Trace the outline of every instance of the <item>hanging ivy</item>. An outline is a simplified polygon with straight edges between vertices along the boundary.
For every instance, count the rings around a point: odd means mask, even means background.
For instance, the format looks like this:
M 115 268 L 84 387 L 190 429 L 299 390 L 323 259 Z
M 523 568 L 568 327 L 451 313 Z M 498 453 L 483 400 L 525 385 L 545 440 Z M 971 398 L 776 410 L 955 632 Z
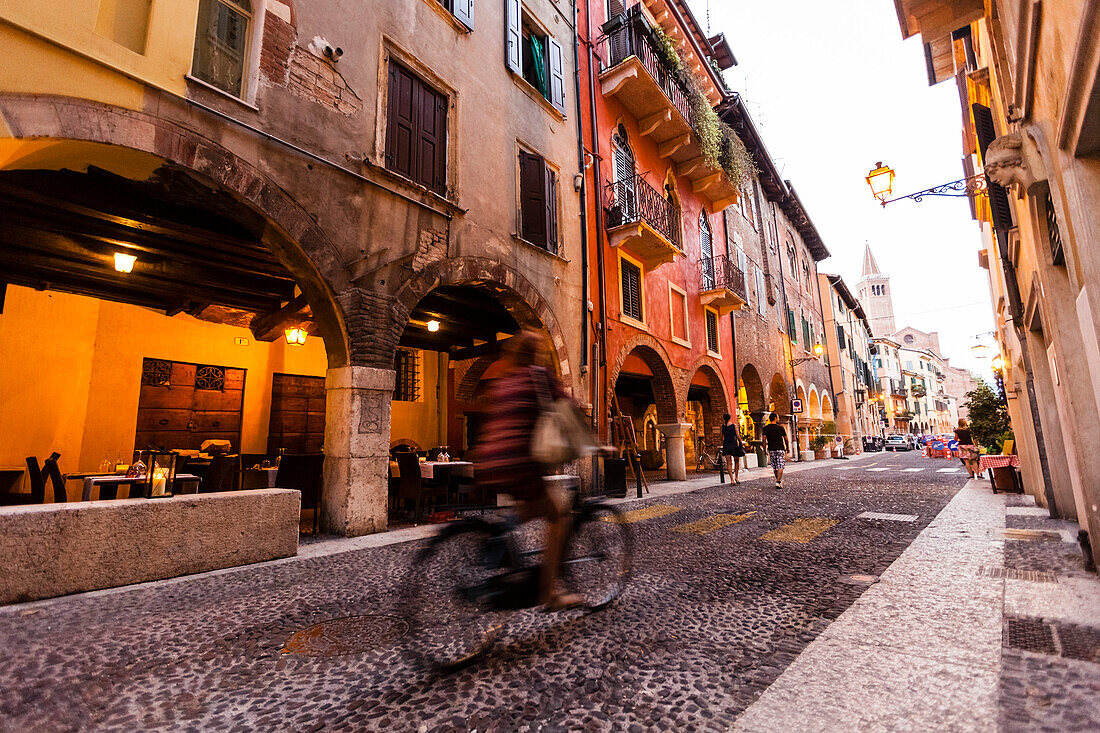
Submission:
M 685 67 L 681 55 L 673 42 L 660 26 L 653 26 L 653 38 L 655 42 L 656 49 L 664 62 L 678 75 L 682 73 Z
M 720 122 L 722 137 L 719 161 L 720 165 L 732 184 L 740 188 L 748 181 L 751 175 L 759 172 L 755 165 L 753 157 L 735 131 L 726 123 Z

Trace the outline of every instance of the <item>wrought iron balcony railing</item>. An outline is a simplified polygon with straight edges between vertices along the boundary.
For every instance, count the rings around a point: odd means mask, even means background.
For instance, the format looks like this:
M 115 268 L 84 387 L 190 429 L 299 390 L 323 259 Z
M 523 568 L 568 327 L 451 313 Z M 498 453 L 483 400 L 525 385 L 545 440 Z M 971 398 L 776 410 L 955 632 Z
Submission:
M 680 245 L 680 224 L 681 212 L 679 208 L 644 180 L 640 173 L 624 180 L 609 182 L 606 187 L 607 195 L 607 225 L 609 229 L 626 224 L 643 222 L 677 249 L 682 249 Z
M 729 290 L 739 297 L 742 301 L 746 300 L 745 295 L 745 275 L 727 255 L 720 255 L 699 260 L 699 287 L 701 292 L 706 292 L 721 289 Z
M 634 5 L 623 14 L 612 19 L 604 25 L 607 69 L 616 66 L 632 56 L 636 56 L 650 75 L 687 122 L 694 127 L 688 93 L 686 86 L 665 58 L 658 46 L 653 29 L 643 15 L 639 5 Z

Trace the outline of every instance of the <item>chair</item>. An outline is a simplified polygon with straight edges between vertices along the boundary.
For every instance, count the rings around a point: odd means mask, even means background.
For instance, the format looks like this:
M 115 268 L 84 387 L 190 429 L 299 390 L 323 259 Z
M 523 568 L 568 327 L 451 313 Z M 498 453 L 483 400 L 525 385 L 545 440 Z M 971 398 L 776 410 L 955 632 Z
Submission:
M 317 533 L 320 508 L 324 454 L 283 454 L 276 474 L 275 487 L 300 490 L 302 497 L 302 510 L 313 508 L 313 536 Z
M 199 487 L 199 493 L 207 493 L 233 491 L 240 488 L 241 469 L 240 456 L 229 456 L 222 454 L 216 454 Z
M 413 511 L 414 517 L 420 517 L 423 509 L 430 500 L 446 499 L 446 487 L 440 486 L 433 482 L 429 483 L 422 480 L 418 456 L 414 453 L 404 451 L 395 453 L 400 475 L 398 490 L 398 502 L 402 503 L 412 501 L 413 505 Z
M 45 480 L 43 471 L 40 469 L 37 457 L 33 456 L 26 458 L 28 478 L 31 488 L 30 493 L 5 492 L 0 494 L 0 506 L 12 506 L 19 505 L 40 504 L 44 502 L 45 494 Z
M 59 469 L 57 461 L 61 454 L 53 453 L 50 458 L 45 461 L 42 473 L 49 477 L 50 482 L 53 486 L 54 502 L 59 503 L 67 502 L 67 494 L 64 479 Z

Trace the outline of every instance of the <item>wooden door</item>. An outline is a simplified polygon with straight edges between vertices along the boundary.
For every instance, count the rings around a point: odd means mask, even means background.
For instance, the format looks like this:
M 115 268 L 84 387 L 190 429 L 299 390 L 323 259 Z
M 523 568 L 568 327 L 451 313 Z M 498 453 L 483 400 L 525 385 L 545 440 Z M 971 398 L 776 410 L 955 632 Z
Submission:
M 271 404 L 268 443 L 268 455 L 276 455 L 281 447 L 288 453 L 321 453 L 324 440 L 325 420 L 325 399 L 324 378 L 289 374 L 275 374 L 272 381 Z
M 245 370 L 211 365 L 203 365 L 146 358 L 144 362 L 139 399 L 135 451 L 152 447 L 164 449 L 199 449 L 204 441 L 213 439 L 230 441 L 233 453 L 239 451 L 242 417 Z

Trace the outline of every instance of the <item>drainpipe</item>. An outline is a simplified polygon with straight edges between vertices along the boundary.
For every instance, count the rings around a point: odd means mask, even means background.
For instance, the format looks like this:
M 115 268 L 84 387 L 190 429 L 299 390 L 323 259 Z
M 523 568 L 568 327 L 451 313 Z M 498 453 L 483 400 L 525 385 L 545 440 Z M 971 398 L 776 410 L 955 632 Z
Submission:
M 578 172 L 581 177 L 580 193 L 580 215 L 582 290 L 581 346 L 580 355 L 580 372 L 583 377 L 588 371 L 589 318 L 587 305 L 589 300 L 589 274 L 588 267 L 587 214 L 584 155 L 579 56 L 579 40 L 577 0 L 573 0 L 572 6 L 573 16 L 573 58 L 576 111 Z
M 599 391 L 594 402 L 597 407 L 596 414 L 600 415 L 600 408 L 606 408 L 608 418 L 611 408 L 603 403 L 610 385 L 604 384 L 607 380 L 606 317 L 606 290 L 604 252 L 601 237 L 604 230 L 603 212 L 600 197 L 600 183 L 602 179 L 600 165 L 599 140 L 595 88 L 595 77 L 598 64 L 592 40 L 592 32 L 590 2 L 585 2 L 586 37 L 585 42 L 587 46 L 591 144 L 593 158 L 592 173 L 594 196 L 596 265 L 598 272 L 598 291 L 597 332 L 599 347 L 598 365 L 602 374 L 598 384 L 594 379 L 594 389 Z M 607 420 L 599 419 L 601 429 L 608 424 Z

